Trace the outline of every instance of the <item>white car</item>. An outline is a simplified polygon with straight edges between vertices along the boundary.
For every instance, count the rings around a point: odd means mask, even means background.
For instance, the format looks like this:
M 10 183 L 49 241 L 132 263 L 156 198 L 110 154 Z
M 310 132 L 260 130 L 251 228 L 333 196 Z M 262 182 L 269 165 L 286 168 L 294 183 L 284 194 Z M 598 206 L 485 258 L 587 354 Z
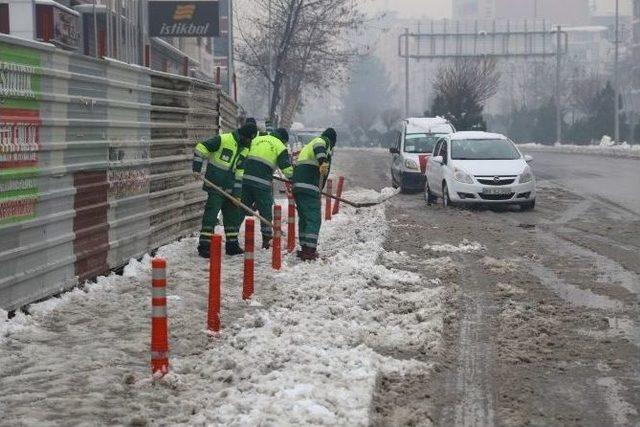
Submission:
M 535 178 L 529 164 L 533 159 L 529 156 L 523 155 L 512 141 L 502 135 L 483 132 L 458 132 L 442 138 L 438 141 L 426 169 L 425 198 L 428 204 L 434 204 L 439 197 L 445 206 L 456 204 L 518 204 L 523 211 L 535 208 L 536 192 Z
M 425 185 L 424 168 L 428 158 L 431 154 L 437 140 L 446 135 L 455 132 L 453 126 L 444 118 L 437 117 L 433 118 L 408 118 L 401 121 L 395 126 L 393 139 L 390 151 L 393 155 L 391 170 L 392 184 L 394 188 L 400 187 L 402 192 L 415 191 L 419 192 L 423 190 Z

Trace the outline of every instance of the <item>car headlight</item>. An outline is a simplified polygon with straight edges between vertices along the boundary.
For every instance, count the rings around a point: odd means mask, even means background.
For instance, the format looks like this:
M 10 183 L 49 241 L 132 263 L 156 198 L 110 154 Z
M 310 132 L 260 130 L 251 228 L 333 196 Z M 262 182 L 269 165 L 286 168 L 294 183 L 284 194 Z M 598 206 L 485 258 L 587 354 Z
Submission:
M 519 182 L 522 184 L 531 182 L 533 179 L 533 175 L 530 167 L 528 166 L 527 166 L 519 178 Z
M 473 184 L 474 182 L 473 178 L 467 173 L 461 169 L 458 168 L 454 168 L 454 179 L 459 182 L 462 183 L 469 184 Z
M 409 159 L 405 160 L 404 164 L 407 169 L 414 170 L 419 170 L 420 168 L 418 164 L 413 160 Z

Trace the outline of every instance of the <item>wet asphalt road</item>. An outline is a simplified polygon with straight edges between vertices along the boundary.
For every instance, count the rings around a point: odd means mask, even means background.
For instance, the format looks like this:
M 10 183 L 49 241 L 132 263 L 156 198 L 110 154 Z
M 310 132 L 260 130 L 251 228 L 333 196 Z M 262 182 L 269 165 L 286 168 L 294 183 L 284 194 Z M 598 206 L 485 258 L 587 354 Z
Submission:
M 495 425 L 640 426 L 640 210 L 639 183 L 640 160 L 583 155 L 535 152 L 533 168 L 538 180 L 538 201 L 535 211 L 521 213 L 518 208 L 500 209 L 445 209 L 440 206 L 427 207 L 421 194 L 400 195 L 387 202 L 386 213 L 390 229 L 385 248 L 407 259 L 401 266 L 425 277 L 441 280 L 451 297 L 444 302 L 446 326 L 440 351 L 423 354 L 397 348 L 397 356 L 433 363 L 433 371 L 379 379 L 371 411 L 373 425 L 447 425 L 464 426 Z M 381 150 L 343 150 L 336 152 L 334 173 L 346 175 L 347 187 L 382 188 L 390 186 L 390 155 Z M 458 246 L 466 240 L 482 244 L 482 251 L 441 253 L 428 249 L 432 244 Z M 425 263 L 442 267 L 438 276 L 424 267 Z
M 543 152 L 530 152 L 534 159 L 532 166 L 538 179 L 547 180 L 560 185 L 583 197 L 592 198 L 610 202 L 640 215 L 640 159 L 631 159 L 607 157 L 595 155 L 586 155 Z

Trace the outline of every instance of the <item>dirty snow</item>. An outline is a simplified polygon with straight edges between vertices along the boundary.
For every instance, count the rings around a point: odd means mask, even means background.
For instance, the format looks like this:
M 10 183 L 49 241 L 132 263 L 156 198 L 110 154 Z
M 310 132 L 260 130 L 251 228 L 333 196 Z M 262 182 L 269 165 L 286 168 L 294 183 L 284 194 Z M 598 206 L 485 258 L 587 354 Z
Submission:
M 562 144 L 548 145 L 536 143 L 530 143 L 518 144 L 518 147 L 527 151 L 547 151 L 565 153 L 588 154 L 594 154 L 618 157 L 640 157 L 640 145 L 631 145 L 625 142 L 616 145 L 609 137 L 603 137 L 599 144 L 591 145 L 580 145 Z
M 466 239 L 462 239 L 464 240 L 458 245 L 437 243 L 433 244 L 428 244 L 423 247 L 425 249 L 434 252 L 461 253 L 468 253 L 482 251 L 486 248 L 481 244 L 477 242 L 473 242 Z
M 111 274 L 61 297 L 30 307 L 30 316 L 20 313 L 9 321 L 5 311 L 0 313 L 0 407 L 4 422 L 11 424 L 69 424 L 298 425 L 367 425 L 374 380 L 381 370 L 401 373 L 426 363 L 384 357 L 390 350 L 405 347 L 420 347 L 426 354 L 439 348 L 443 322 L 442 288 L 417 274 L 379 265 L 377 261 L 384 253 L 382 245 L 388 232 L 383 206 L 359 211 L 346 207 L 329 223 L 324 223 L 320 244 L 323 260 L 308 265 L 286 255 L 281 272 L 273 272 L 269 266 L 270 252 L 260 250 L 256 255 L 256 294 L 250 305 L 240 300 L 242 259 L 225 259 L 223 266 L 223 330 L 217 339 L 204 334 L 208 270 L 207 261 L 195 256 L 196 239 L 188 238 L 161 248 L 157 254 L 168 261 L 168 302 L 171 360 L 171 371 L 162 381 L 151 381 L 149 369 L 149 341 L 150 257 L 131 261 L 121 276 Z M 371 192 L 351 192 L 348 197 L 358 198 L 374 196 Z M 466 241 L 462 246 L 473 248 L 482 247 Z

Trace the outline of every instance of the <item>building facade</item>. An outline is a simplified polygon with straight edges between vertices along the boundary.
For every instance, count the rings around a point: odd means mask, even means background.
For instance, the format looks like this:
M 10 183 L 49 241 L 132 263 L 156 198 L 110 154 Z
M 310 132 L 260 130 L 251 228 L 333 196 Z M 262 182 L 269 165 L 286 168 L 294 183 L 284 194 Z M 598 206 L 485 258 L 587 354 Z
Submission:
M 192 75 L 205 79 L 216 80 L 222 74 L 217 67 L 224 68 L 224 75 L 229 75 L 228 69 L 233 70 L 233 59 L 230 47 L 233 42 L 232 33 L 228 27 L 232 0 L 225 0 L 220 11 L 221 37 L 148 37 L 148 0 L 70 0 L 0 0 L 0 32 L 21 38 L 51 43 L 60 48 L 90 56 L 107 57 L 133 64 L 146 65 L 163 72 Z M 224 53 L 228 55 L 223 60 L 215 47 L 216 43 L 225 45 Z M 228 93 L 232 92 L 231 80 L 219 81 Z
M 545 20 L 551 23 L 569 26 L 577 26 L 590 25 L 590 9 L 589 0 L 467 0 L 453 0 L 453 20 L 491 20 L 495 19 L 502 20 Z

